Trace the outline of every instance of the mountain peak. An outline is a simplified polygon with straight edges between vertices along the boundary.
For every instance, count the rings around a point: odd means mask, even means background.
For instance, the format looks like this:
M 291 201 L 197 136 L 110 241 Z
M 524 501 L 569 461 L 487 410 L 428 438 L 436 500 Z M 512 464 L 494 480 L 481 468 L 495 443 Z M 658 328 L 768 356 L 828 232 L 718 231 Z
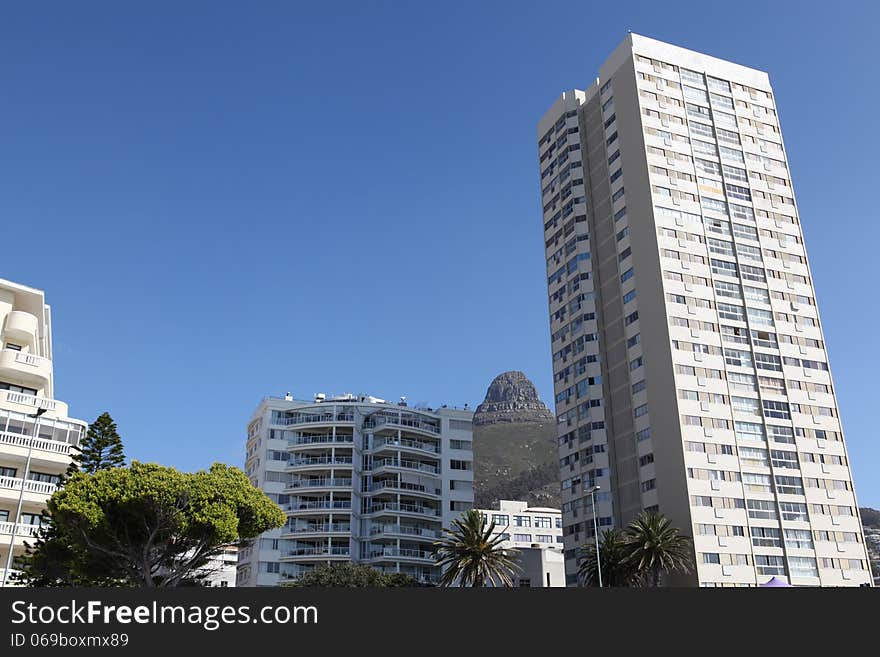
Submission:
M 484 401 L 477 407 L 474 417 L 474 426 L 502 423 L 544 423 L 554 420 L 553 415 L 540 399 L 532 382 L 520 371 L 508 371 L 496 376 L 488 388 Z

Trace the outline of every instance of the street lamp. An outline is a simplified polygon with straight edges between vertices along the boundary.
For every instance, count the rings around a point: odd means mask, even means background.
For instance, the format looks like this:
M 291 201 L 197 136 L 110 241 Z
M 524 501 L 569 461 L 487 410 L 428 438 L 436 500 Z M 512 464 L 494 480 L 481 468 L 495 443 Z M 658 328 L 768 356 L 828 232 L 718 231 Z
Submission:
M 594 532 L 598 578 L 599 587 L 602 588 L 601 559 L 600 554 L 598 530 L 597 514 L 595 494 L 601 488 L 599 485 L 595 485 L 588 490 L 591 496 L 593 515 Z
M 28 480 L 33 446 L 38 436 L 39 424 L 39 418 L 46 412 L 47 408 L 38 408 L 34 414 L 29 414 L 28 417 L 35 419 L 33 437 L 29 442 L 25 468 L 22 480 L 16 514 L 13 519 L 13 524 L 4 573 L 1 587 L 6 588 L 12 561 L 14 545 L 18 525 L 21 519 L 21 513 L 23 502 L 23 497 L 26 484 Z

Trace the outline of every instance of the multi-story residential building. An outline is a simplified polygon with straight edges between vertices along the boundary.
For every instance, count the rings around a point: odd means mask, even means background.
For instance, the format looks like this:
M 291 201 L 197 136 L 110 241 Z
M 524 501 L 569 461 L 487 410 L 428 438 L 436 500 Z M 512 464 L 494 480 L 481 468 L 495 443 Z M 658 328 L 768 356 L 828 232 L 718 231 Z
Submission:
M 360 562 L 385 572 L 402 572 L 426 583 L 439 578 L 431 544 L 441 536 L 441 530 L 473 504 L 472 411 L 449 408 L 419 409 L 366 396 L 315 397 L 314 401 L 297 401 L 288 394 L 284 399 L 266 398 L 258 407 L 248 425 L 246 470 L 254 485 L 260 487 L 288 513 L 286 526 L 266 533 L 240 550 L 237 586 L 271 586 L 296 577 L 320 564 L 338 561 Z
M 564 541 L 569 582 L 574 584 L 579 546 L 592 541 L 594 512 L 600 528 L 621 527 L 643 509 L 659 509 L 695 541 L 696 574 L 672 581 L 703 586 L 756 585 L 775 575 L 797 585 L 856 585 L 872 581 L 853 484 L 773 91 L 766 73 L 630 33 L 600 69 L 598 79 L 586 89 L 564 92 L 539 122 L 538 137 L 556 408 L 562 476 Z M 599 485 L 594 511 L 589 490 Z
M 204 576 L 202 582 L 204 586 L 213 587 L 235 587 L 236 583 L 238 556 L 238 546 L 227 546 L 221 550 L 218 554 L 211 557 L 205 565 L 198 572 Z
M 496 523 L 492 535 L 502 534 L 504 539 L 499 545 L 504 548 L 515 548 L 518 552 L 519 571 L 515 575 L 515 585 L 521 587 L 558 587 L 565 586 L 566 577 L 564 560 L 562 550 L 562 515 L 559 509 L 544 507 L 530 507 L 526 501 L 499 500 L 499 509 L 485 509 L 480 511 L 487 521 Z
M 47 501 L 55 489 L 60 476 L 70 464 L 71 447 L 79 443 L 87 427 L 83 421 L 68 417 L 68 405 L 54 398 L 51 321 L 51 313 L 42 291 L 0 279 L 0 412 L 0 585 L 12 583 L 5 571 L 8 562 L 14 571 L 15 558 L 25 551 L 25 541 L 33 542 Z

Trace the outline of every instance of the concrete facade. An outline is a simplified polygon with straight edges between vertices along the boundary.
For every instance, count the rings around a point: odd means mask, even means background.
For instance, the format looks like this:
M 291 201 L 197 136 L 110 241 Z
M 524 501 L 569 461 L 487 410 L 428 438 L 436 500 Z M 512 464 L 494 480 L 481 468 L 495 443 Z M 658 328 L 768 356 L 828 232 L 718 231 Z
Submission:
M 773 92 L 766 73 L 630 33 L 600 69 L 598 78 L 586 89 L 562 93 L 537 125 L 556 409 L 559 430 L 566 567 L 570 585 L 575 582 L 578 549 L 593 539 L 593 512 L 588 488 L 600 485 L 595 512 L 601 529 L 624 526 L 643 509 L 658 509 L 695 540 L 696 574 L 674 582 L 702 586 L 755 586 L 774 576 L 802 585 L 854 586 L 871 580 L 849 463 Z

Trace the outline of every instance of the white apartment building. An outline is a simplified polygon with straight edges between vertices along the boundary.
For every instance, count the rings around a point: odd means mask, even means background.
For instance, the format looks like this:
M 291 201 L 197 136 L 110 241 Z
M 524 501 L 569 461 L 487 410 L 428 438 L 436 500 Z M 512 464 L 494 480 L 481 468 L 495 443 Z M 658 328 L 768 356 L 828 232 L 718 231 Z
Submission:
M 505 538 L 500 545 L 505 549 L 514 548 L 519 552 L 518 562 L 521 570 L 515 576 L 515 585 L 519 587 L 564 587 L 566 580 L 564 559 L 563 555 L 562 514 L 559 509 L 544 507 L 530 507 L 526 501 L 500 500 L 498 509 L 479 510 L 487 522 L 495 522 L 493 536 L 500 534 Z
M 236 583 L 238 556 L 238 546 L 227 546 L 221 550 L 218 554 L 210 558 L 208 561 L 199 571 L 204 577 L 203 582 L 204 586 L 213 587 L 235 587 Z
M 659 509 L 695 541 L 696 574 L 673 581 L 700 586 L 754 586 L 776 576 L 796 585 L 853 586 L 872 581 L 831 374 L 773 91 L 766 73 L 630 33 L 599 70 L 599 77 L 587 89 L 564 92 L 537 125 L 556 407 L 559 431 L 566 566 L 570 584 L 575 582 L 578 548 L 594 537 L 589 487 L 600 485 L 595 511 L 600 529 L 623 526 L 643 509 Z
M 45 303 L 44 292 L 15 283 L 0 279 L 0 403 L 0 587 L 3 581 L 12 545 L 11 570 L 15 568 L 15 558 L 25 551 L 25 541 L 33 543 L 47 501 L 55 489 L 60 476 L 69 466 L 71 447 L 78 444 L 87 429 L 86 422 L 68 417 L 67 403 L 54 399 L 51 320 L 50 307 Z
M 249 477 L 288 513 L 287 525 L 265 533 L 239 552 L 237 586 L 273 586 L 297 577 L 320 564 L 341 561 L 359 562 L 386 572 L 402 572 L 424 582 L 436 582 L 440 571 L 434 564 L 432 543 L 441 537 L 441 531 L 464 511 L 473 508 L 472 411 L 449 408 L 418 409 L 368 396 L 345 395 L 336 397 L 316 396 L 313 401 L 298 401 L 288 394 L 284 399 L 266 398 L 258 407 L 248 425 L 246 468 Z

